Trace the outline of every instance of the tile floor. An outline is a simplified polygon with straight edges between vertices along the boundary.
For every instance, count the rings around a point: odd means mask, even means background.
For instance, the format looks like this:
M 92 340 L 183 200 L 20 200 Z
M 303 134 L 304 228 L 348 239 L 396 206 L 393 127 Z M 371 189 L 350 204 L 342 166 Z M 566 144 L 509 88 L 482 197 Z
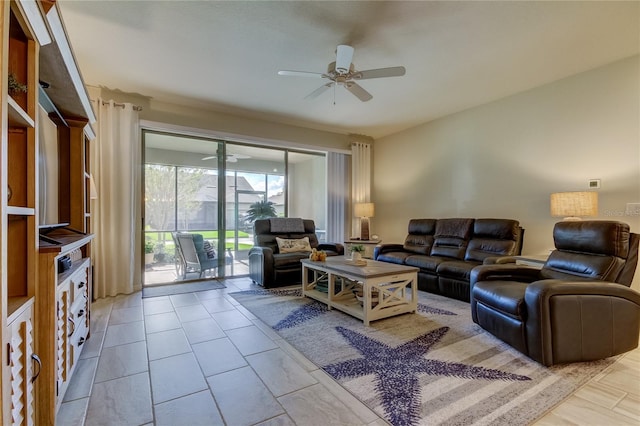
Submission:
M 226 289 L 142 299 L 140 293 L 99 300 L 92 305 L 92 334 L 85 347 L 57 417 L 57 425 L 255 425 L 383 425 L 387 424 L 234 300 L 228 293 L 254 287 L 247 277 L 225 280 Z M 541 419 L 537 425 L 564 424 L 640 424 L 640 349 L 628 354 Z
M 357 400 L 227 294 L 254 286 L 248 278 L 225 280 L 226 289 L 142 299 L 140 294 L 98 300 L 92 306 L 92 333 L 84 348 L 57 417 L 57 425 L 255 425 L 325 425 L 329 424 L 370 425 L 387 425 L 377 415 Z

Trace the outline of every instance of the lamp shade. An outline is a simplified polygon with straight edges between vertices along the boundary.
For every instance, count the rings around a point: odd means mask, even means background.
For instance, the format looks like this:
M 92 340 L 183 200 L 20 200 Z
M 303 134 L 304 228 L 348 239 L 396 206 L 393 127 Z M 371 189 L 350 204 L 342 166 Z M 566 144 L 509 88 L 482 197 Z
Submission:
M 354 206 L 354 216 L 357 217 L 374 217 L 374 204 L 372 203 L 356 203 Z
M 563 217 L 566 219 L 575 219 L 581 217 L 594 216 L 598 216 L 598 196 L 597 192 L 562 192 L 558 193 L 552 193 L 550 199 L 550 205 L 551 215 L 555 217 Z

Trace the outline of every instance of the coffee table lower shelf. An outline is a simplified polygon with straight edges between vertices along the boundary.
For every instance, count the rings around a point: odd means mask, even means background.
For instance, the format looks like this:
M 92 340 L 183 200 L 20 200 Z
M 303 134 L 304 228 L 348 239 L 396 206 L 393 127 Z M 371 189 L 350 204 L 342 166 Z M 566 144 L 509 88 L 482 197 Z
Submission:
M 372 321 L 406 313 L 415 313 L 417 309 L 417 268 L 407 267 L 368 260 L 366 267 L 357 267 L 339 258 L 332 258 L 327 262 L 315 262 L 307 260 L 302 260 L 302 294 L 326 304 L 329 309 L 337 309 L 361 320 L 367 325 Z M 362 301 L 357 299 L 354 292 L 360 292 Z M 326 292 L 317 289 L 324 288 Z

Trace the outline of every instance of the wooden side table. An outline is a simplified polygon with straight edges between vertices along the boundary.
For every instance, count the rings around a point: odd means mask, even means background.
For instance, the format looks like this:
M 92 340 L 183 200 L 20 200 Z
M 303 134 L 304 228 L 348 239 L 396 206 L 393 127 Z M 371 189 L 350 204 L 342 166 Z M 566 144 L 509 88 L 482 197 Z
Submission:
M 355 240 L 351 239 L 344 242 L 345 250 L 345 256 L 349 256 L 351 246 L 360 244 L 364 246 L 365 251 L 362 255 L 363 258 L 373 259 L 373 255 L 374 247 L 382 242 L 382 240 Z

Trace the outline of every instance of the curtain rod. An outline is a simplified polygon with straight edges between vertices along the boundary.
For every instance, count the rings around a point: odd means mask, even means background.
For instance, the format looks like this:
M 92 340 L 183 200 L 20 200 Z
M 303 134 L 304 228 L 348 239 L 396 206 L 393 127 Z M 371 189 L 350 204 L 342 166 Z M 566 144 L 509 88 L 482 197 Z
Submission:
M 114 102 L 114 106 L 124 108 L 125 104 L 123 103 Z M 142 111 L 143 109 L 142 107 L 135 105 L 133 105 L 133 110 L 138 111 Z M 107 105 L 111 103 L 103 100 L 102 103 L 102 105 Z M 96 100 L 92 99 L 91 98 L 91 102 L 96 102 Z

